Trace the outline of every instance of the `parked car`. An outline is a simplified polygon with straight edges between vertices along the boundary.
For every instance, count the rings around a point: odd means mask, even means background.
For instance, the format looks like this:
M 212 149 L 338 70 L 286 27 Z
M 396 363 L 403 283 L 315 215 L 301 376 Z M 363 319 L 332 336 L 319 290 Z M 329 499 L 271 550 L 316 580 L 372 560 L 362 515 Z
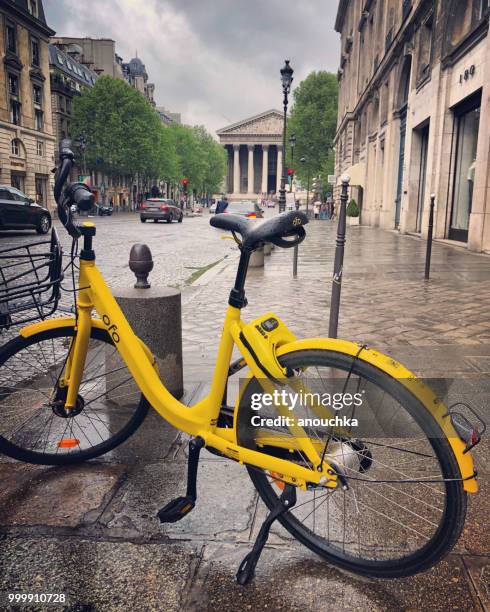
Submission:
M 97 205 L 97 214 L 100 216 L 111 216 L 113 213 L 113 206 L 109 205 Z
M 0 185 L 0 229 L 4 230 L 17 229 L 34 229 L 40 234 L 46 234 L 50 229 L 52 222 L 51 216 L 48 210 L 44 207 L 40 205 L 20 191 L 8 185 Z
M 242 201 L 230 202 L 225 212 L 227 214 L 236 214 L 250 219 L 263 218 L 263 211 L 257 203 L 253 201 Z
M 159 220 L 163 220 L 169 223 L 175 220 L 181 223 L 183 220 L 183 211 L 172 199 L 156 198 L 149 198 L 141 204 L 140 211 L 140 219 L 143 223 L 149 220 L 153 220 L 156 224 Z

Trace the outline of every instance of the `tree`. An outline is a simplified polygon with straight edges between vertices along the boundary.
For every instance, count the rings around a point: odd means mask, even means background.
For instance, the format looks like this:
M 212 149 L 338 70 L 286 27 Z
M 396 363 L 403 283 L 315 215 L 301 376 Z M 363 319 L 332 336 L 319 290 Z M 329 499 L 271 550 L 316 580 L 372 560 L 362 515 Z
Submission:
M 83 135 L 85 141 L 84 160 L 89 169 L 96 170 L 113 177 L 130 176 L 133 180 L 137 175 L 141 177 L 164 178 L 175 175 L 177 162 L 174 143 L 171 136 L 164 133 L 165 129 L 159 117 L 143 95 L 124 81 L 107 76 L 103 76 L 97 80 L 94 87 L 75 99 L 72 127 L 72 137 L 76 140 Z
M 202 178 L 202 182 L 201 191 L 203 195 L 207 195 L 216 193 L 222 190 L 223 184 L 227 169 L 227 157 L 224 149 L 206 130 L 203 126 L 195 126 L 194 132 L 199 142 L 199 146 L 204 162 L 204 172 Z
M 325 186 L 327 185 L 327 174 L 333 174 L 334 168 L 334 158 L 333 143 L 336 131 L 338 107 L 338 83 L 335 75 L 322 71 L 311 73 L 293 92 L 294 99 L 288 123 L 288 138 L 293 132 L 296 136 L 294 168 L 297 176 L 304 185 L 308 175 L 312 176 L 321 175 Z M 302 156 L 308 161 L 304 164 L 299 163 Z M 288 150 L 288 165 L 292 164 Z
M 88 169 L 113 177 L 130 177 L 132 182 L 138 177 L 138 182 L 148 187 L 162 180 L 175 185 L 184 178 L 188 179 L 188 189 L 204 194 L 218 191 L 224 179 L 226 170 L 226 155 L 223 149 L 202 126 L 192 127 L 176 124 L 165 126 L 158 115 L 141 93 L 122 80 L 103 75 L 91 90 L 87 90 L 75 100 L 72 136 L 75 141 L 83 136 L 85 147 L 83 158 Z

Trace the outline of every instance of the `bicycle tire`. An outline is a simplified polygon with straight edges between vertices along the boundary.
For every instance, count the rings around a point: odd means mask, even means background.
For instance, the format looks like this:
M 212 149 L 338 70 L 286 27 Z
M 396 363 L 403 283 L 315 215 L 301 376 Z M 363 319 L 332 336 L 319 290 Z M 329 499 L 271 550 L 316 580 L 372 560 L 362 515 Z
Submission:
M 45 357 L 41 344 L 46 341 L 61 340 L 65 339 L 69 341 L 74 335 L 74 328 L 70 325 L 41 332 L 27 338 L 20 336 L 13 339 L 0 349 L 0 452 L 16 460 L 39 465 L 66 465 L 78 463 L 101 456 L 113 449 L 128 439 L 139 427 L 148 413 L 149 405 L 146 399 L 141 394 L 135 409 L 128 408 L 129 418 L 120 429 L 108 438 L 88 448 L 74 452 L 60 453 L 59 449 L 54 453 L 45 452 L 46 444 L 42 452 L 30 448 L 26 448 L 6 438 L 2 430 L 2 409 L 3 401 L 12 396 L 16 390 L 22 389 L 23 381 L 20 381 L 7 392 L 6 376 L 14 370 L 8 362 L 14 360 L 24 350 L 33 348 L 39 356 Z M 104 346 L 115 347 L 112 339 L 106 331 L 98 328 L 91 328 L 91 340 L 102 342 Z M 53 419 L 50 414 L 51 424 L 46 436 L 51 436 Z M 84 407 L 78 416 L 83 413 Z
M 295 508 L 280 517 L 279 521 L 292 536 L 330 563 L 350 572 L 374 578 L 393 578 L 409 576 L 429 569 L 450 551 L 457 541 L 463 529 L 466 512 L 466 497 L 457 462 L 448 440 L 444 436 L 435 420 L 415 396 L 410 393 L 401 383 L 381 370 L 359 359 L 353 362 L 352 356 L 327 350 L 307 349 L 286 354 L 279 359 L 282 366 L 292 369 L 317 366 L 350 371 L 376 385 L 396 399 L 419 425 L 424 432 L 433 433 L 438 430 L 441 435 L 433 436 L 428 439 L 438 461 L 444 478 L 448 479 L 442 486 L 445 490 L 444 510 L 441 521 L 432 538 L 421 548 L 407 555 L 390 560 L 384 559 L 360 558 L 340 550 L 325 538 L 317 535 L 294 515 Z M 250 424 L 250 395 L 259 383 L 252 378 L 244 390 L 236 418 L 237 438 L 240 445 L 256 450 L 258 446 L 252 441 L 255 437 Z M 276 490 L 277 481 L 269 481 L 270 475 L 259 469 L 247 465 L 248 473 L 261 498 L 270 510 L 274 507 L 281 492 Z

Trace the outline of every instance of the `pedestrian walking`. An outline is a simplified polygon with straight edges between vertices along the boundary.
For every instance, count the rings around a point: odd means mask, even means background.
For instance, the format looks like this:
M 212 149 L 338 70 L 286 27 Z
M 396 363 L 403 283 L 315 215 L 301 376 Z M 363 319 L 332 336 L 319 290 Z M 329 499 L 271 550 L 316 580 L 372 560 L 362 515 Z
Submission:
M 219 201 L 216 207 L 216 214 L 221 214 L 225 212 L 228 206 L 228 199 L 229 198 L 225 197 Z
M 315 201 L 313 206 L 314 208 L 314 217 L 315 219 L 319 219 L 321 206 L 321 202 L 318 200 L 316 201 Z

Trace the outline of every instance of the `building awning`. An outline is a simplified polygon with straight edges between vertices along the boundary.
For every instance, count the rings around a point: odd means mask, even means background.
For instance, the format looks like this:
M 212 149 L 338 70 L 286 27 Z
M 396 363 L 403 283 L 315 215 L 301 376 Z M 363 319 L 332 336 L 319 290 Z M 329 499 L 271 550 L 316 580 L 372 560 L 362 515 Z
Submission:
M 350 177 L 350 185 L 365 188 L 366 163 L 359 163 L 352 166 L 338 177 L 338 185 L 341 185 L 342 181 L 341 180 L 342 176 L 346 174 Z

